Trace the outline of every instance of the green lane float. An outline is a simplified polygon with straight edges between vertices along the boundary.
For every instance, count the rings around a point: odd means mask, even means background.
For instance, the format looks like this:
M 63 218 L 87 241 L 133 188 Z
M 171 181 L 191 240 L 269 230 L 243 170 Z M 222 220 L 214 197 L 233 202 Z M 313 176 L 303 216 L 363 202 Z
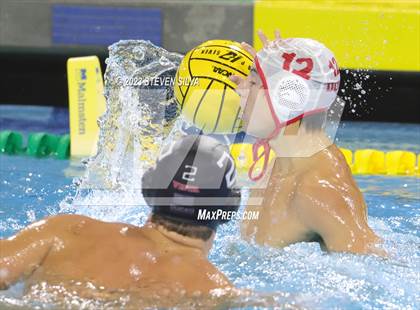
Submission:
M 0 151 L 1 153 L 5 153 L 9 155 L 13 155 L 18 153 L 22 151 L 22 143 L 23 139 L 21 134 L 19 133 L 7 130 L 8 131 L 0 131 Z
M 38 157 L 43 157 L 51 155 L 55 150 L 58 141 L 58 137 L 54 135 L 50 135 L 45 133 L 36 133 L 28 135 L 27 153 L 29 156 Z
M 0 131 L 0 153 L 11 155 L 26 155 L 39 158 L 50 156 L 52 156 L 58 159 L 68 159 L 70 152 L 70 138 L 68 134 L 60 136 L 60 135 L 49 134 L 42 132 L 28 134 L 27 145 L 23 147 L 23 136 L 21 133 L 8 130 L 5 131 Z
M 61 159 L 68 159 L 70 156 L 70 135 L 68 134 L 61 136 L 58 141 L 57 148 L 56 146 L 55 154 L 56 158 Z

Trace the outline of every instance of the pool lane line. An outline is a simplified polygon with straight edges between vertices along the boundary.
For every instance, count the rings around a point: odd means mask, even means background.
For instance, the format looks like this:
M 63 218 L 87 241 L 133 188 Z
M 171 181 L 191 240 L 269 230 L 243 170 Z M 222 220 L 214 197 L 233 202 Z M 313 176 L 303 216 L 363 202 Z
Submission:
M 48 134 L 43 132 L 31 133 L 28 135 L 26 147 L 23 142 L 24 140 L 22 134 L 18 132 L 7 130 L 4 131 L 0 131 L 0 153 L 11 155 L 26 155 L 39 158 L 52 156 L 58 159 L 68 159 L 70 156 L 70 138 L 69 134 L 61 135 Z

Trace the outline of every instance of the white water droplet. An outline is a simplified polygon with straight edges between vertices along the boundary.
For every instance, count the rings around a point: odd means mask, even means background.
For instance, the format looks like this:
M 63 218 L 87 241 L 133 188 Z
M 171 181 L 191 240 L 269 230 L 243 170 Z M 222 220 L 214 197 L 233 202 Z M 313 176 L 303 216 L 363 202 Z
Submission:
M 142 273 L 138 266 L 134 265 L 135 264 L 132 264 L 129 269 L 129 270 L 130 275 L 135 279 L 133 280 L 138 281 L 140 278 Z

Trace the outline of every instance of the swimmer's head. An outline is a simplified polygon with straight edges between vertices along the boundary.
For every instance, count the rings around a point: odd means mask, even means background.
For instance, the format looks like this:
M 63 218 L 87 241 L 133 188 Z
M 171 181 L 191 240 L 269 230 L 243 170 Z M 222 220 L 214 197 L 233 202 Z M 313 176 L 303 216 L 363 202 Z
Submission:
M 257 72 L 261 78 L 271 112 L 279 127 L 283 127 L 315 114 L 325 112 L 332 104 L 336 98 L 340 81 L 340 76 L 338 65 L 332 52 L 321 43 L 311 39 L 303 38 L 291 38 L 277 41 L 272 45 L 258 52 L 255 59 Z
M 165 148 L 157 161 L 155 166 L 144 173 L 142 180 L 142 192 L 147 203 L 152 209 L 152 221 L 159 224 L 166 223 L 166 228 L 188 236 L 208 239 L 220 224 L 227 222 L 232 218 L 233 212 L 237 212 L 240 202 L 240 191 L 234 188 L 236 175 L 235 165 L 227 146 L 210 137 L 204 136 L 187 136 Z
M 248 133 L 260 138 L 273 138 L 273 132 L 278 133 L 281 128 L 299 121 L 314 114 L 323 113 L 330 107 L 336 98 L 340 81 L 340 75 L 338 65 L 332 52 L 321 43 L 311 39 L 303 38 L 291 38 L 287 39 L 280 39 L 272 42 L 261 50 L 255 56 L 255 65 L 247 79 L 242 81 L 234 77 L 238 86 L 237 92 L 241 95 L 241 101 L 244 108 L 244 125 Z M 242 88 L 249 90 L 241 93 Z
M 281 132 L 288 135 L 295 135 L 302 122 L 302 129 L 307 132 L 312 132 L 324 129 L 326 118 L 326 112 L 333 104 L 337 96 L 340 80 L 339 68 L 332 52 L 322 44 L 312 39 L 298 38 L 282 39 L 276 34 L 276 40 L 269 42 L 264 35 L 263 39 L 264 47 L 257 54 L 254 50 L 255 63 L 250 75 L 245 80 L 233 75 L 231 79 L 237 84 L 237 91 L 241 97 L 241 105 L 243 109 L 243 126 L 246 132 L 258 138 L 253 147 L 253 156 L 254 162 L 249 172 L 250 179 L 256 181 L 262 178 L 267 168 L 271 140 L 281 137 Z M 258 175 L 252 175 L 256 162 L 264 156 L 263 168 Z M 262 147 L 264 148 L 262 152 L 258 151 Z

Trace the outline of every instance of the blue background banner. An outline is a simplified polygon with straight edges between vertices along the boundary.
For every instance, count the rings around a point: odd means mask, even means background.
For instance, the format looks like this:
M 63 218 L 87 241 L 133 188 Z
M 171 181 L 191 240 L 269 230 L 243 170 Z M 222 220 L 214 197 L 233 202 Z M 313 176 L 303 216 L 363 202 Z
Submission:
M 149 40 L 157 45 L 161 45 L 162 29 L 161 9 L 155 8 L 115 7 L 54 5 L 52 8 L 52 44 L 88 45 L 109 45 L 117 41 L 127 39 L 140 39 Z

